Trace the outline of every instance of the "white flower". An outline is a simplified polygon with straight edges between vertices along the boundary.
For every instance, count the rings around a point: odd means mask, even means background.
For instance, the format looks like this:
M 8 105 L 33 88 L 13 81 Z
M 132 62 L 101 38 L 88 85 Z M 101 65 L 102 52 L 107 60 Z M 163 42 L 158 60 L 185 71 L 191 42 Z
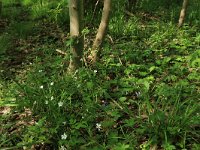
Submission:
M 173 39 L 174 42 L 178 42 L 178 39 Z
M 63 146 L 61 146 L 59 150 L 68 150 Z
M 37 71 L 40 73 L 43 71 L 41 70 Z
M 139 91 L 134 93 L 137 95 L 135 96 L 139 97 L 141 94 Z
M 100 123 L 96 123 L 96 128 L 100 131 L 102 128 Z
M 63 106 L 63 102 L 60 101 L 58 104 L 59 107 L 62 107 Z
M 54 82 L 51 82 L 50 85 L 53 86 L 54 84 Z
M 52 101 L 54 98 L 52 95 L 50 99 Z
M 46 106 L 48 103 L 47 99 L 45 102 Z
M 94 70 L 94 73 L 97 73 L 97 70 Z
M 43 89 L 43 85 L 42 86 L 41 84 L 40 89 Z
M 66 125 L 66 122 L 63 122 L 63 125 Z
M 62 136 L 61 134 L 61 139 L 65 140 L 66 138 L 67 140 L 67 136 L 65 132 Z

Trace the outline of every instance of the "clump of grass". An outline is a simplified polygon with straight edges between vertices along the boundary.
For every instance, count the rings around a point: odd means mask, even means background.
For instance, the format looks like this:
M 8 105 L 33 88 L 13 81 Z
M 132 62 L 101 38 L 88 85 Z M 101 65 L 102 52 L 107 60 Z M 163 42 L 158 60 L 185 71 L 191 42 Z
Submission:
M 27 38 L 27 37 L 32 35 L 35 34 L 35 29 L 34 31 L 35 27 L 35 23 L 31 21 L 23 21 L 19 22 L 14 22 L 11 26 L 11 30 L 12 34 L 16 34 L 19 38 Z

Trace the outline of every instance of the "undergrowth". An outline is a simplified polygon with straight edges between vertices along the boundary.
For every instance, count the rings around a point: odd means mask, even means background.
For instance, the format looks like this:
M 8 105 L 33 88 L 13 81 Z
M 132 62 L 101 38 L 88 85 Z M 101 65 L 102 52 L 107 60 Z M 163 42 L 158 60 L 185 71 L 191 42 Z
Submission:
M 57 5 L 53 3 L 41 3 L 37 4 L 29 10 L 25 10 L 18 12 L 24 17 L 23 21 L 6 21 L 8 32 L 0 35 L 1 72 L 0 89 L 1 110 L 5 112 L 0 119 L 1 126 L 0 131 L 0 148 L 5 149 L 66 149 L 84 149 L 99 150 L 103 149 L 122 150 L 143 149 L 141 150 L 158 149 L 172 150 L 177 149 L 190 149 L 197 150 L 200 146 L 199 120 L 200 90 L 199 86 L 200 80 L 199 74 L 200 62 L 200 37 L 198 25 L 191 26 L 187 24 L 179 30 L 173 21 L 159 20 L 161 16 L 141 13 L 137 13 L 133 18 L 122 15 L 113 15 L 106 40 L 102 51 L 101 58 L 97 65 L 90 67 L 85 60 L 85 65 L 73 74 L 66 73 L 70 56 L 61 54 L 57 50 L 69 53 L 68 38 L 61 33 L 65 29 L 59 21 L 59 16 L 62 21 L 63 0 Z M 32 6 L 34 2 L 25 0 L 21 5 Z M 49 20 L 44 20 L 52 13 L 57 13 Z M 24 16 L 24 11 L 30 12 L 30 16 Z M 139 7 L 147 9 L 145 3 Z M 117 14 L 121 13 L 119 8 Z

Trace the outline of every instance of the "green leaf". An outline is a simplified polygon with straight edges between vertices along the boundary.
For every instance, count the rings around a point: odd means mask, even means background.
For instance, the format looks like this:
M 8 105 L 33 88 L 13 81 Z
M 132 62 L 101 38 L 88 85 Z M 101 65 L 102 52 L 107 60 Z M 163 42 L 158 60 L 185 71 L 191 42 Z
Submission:
M 126 101 L 127 98 L 125 97 L 121 97 L 120 96 L 119 101 L 123 102 Z
M 102 126 L 105 127 L 112 127 L 115 123 L 115 121 L 111 119 L 109 120 L 105 120 L 102 122 Z
M 139 72 L 139 75 L 144 76 L 145 76 L 149 73 L 145 72 Z
M 149 90 L 150 84 L 148 81 L 144 81 L 143 83 L 147 90 Z
M 114 150 L 124 150 L 129 149 L 130 146 L 126 144 L 122 144 L 120 143 L 116 145 L 113 149 Z
M 151 66 L 149 69 L 150 73 L 151 72 L 156 69 L 156 66 Z
M 86 28 L 82 30 L 82 34 L 85 35 L 89 34 L 90 30 L 87 28 Z
M 86 84 L 88 89 L 92 89 L 94 86 L 93 82 L 87 82 L 87 84 Z
M 135 119 L 133 118 L 128 119 L 124 120 L 125 125 L 123 126 L 129 127 L 133 127 L 135 124 Z

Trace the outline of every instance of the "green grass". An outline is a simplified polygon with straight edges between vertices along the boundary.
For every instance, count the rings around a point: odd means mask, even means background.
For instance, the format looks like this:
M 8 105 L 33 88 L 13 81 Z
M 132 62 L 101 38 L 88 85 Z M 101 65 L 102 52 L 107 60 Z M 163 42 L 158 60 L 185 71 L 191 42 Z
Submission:
M 7 34 L 3 33 L 0 37 L 1 52 L 5 56 L 0 58 L 3 62 L 0 68 L 0 105 L 2 109 L 12 108 L 9 114 L 3 114 L 0 119 L 0 148 L 20 149 L 25 146 L 28 150 L 31 147 L 53 149 L 98 149 L 128 150 L 137 149 L 148 150 L 154 148 L 167 150 L 180 149 L 188 149 L 197 150 L 200 145 L 199 126 L 200 90 L 199 86 L 200 80 L 199 76 L 200 60 L 200 38 L 197 18 L 193 25 L 186 24 L 179 30 L 173 20 L 166 22 L 166 18 L 175 18 L 176 14 L 169 14 L 162 11 L 163 16 L 153 15 L 143 11 L 147 10 L 145 1 L 134 17 L 125 17 L 120 9 L 115 12 L 110 23 L 108 34 L 114 39 L 114 44 L 110 44 L 110 39 L 106 38 L 100 60 L 97 65 L 92 67 L 88 66 L 81 68 L 71 75 L 66 73 L 69 57 L 58 54 L 55 49 L 60 49 L 68 53 L 69 49 L 62 37 L 61 29 L 53 18 L 47 16 L 48 20 L 40 19 L 44 12 L 37 12 L 38 17 L 32 18 L 33 13 L 30 8 L 30 14 L 21 21 L 14 19 L 11 14 L 9 18 L 11 23 L 4 30 Z M 63 7 L 54 7 L 51 12 L 55 13 Z M 24 1 L 24 7 L 33 5 L 28 1 Z M 19 60 L 17 65 L 9 62 L 15 62 Z M 13 43 L 11 47 L 5 43 Z M 20 15 L 24 12 L 19 10 Z M 8 70 L 12 73 L 10 77 Z M 33 8 L 38 7 L 37 3 Z M 11 64 L 6 67 L 6 63 Z M 149 8 L 154 10 L 153 6 Z M 44 4 L 48 4 L 45 0 Z

